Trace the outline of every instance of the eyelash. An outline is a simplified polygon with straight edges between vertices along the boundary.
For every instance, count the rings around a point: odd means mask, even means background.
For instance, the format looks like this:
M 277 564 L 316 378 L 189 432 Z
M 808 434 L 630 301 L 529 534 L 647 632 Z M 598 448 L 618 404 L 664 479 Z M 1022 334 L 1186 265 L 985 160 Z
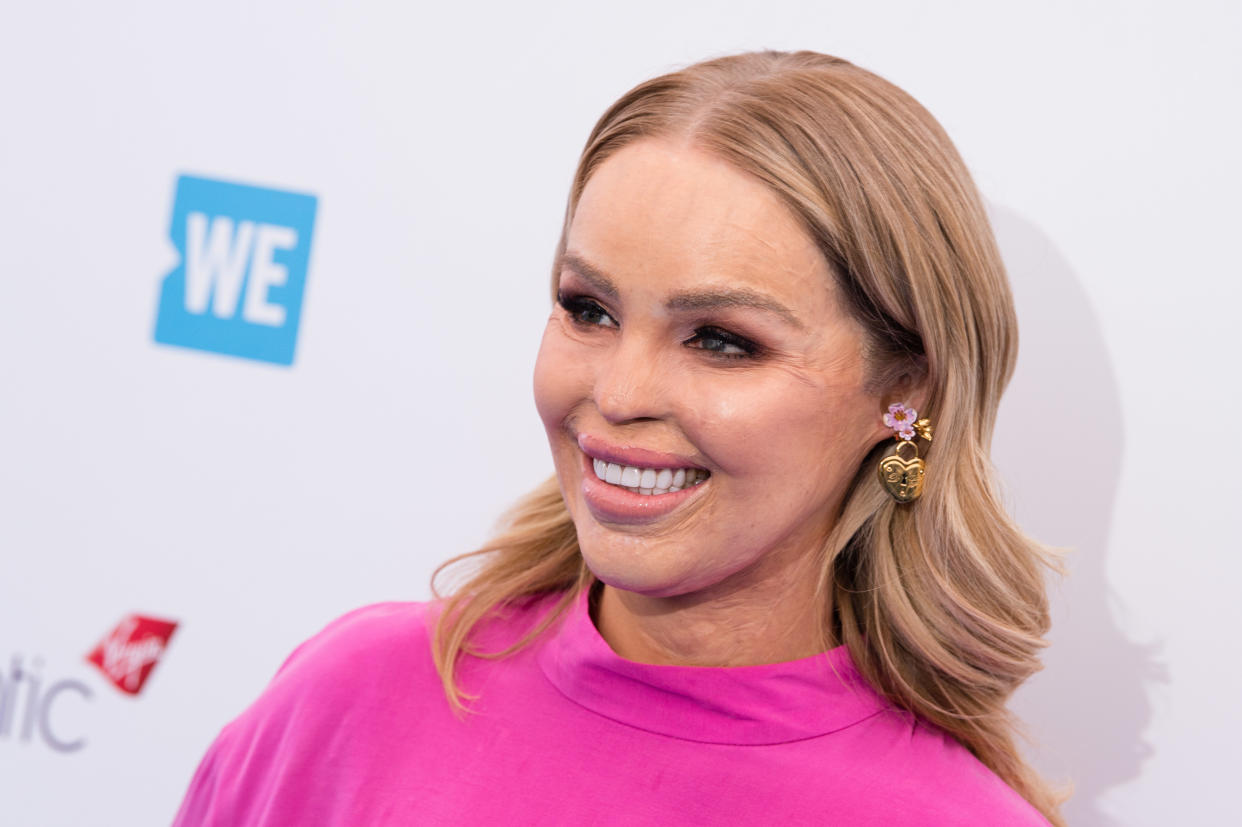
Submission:
M 751 359 L 762 355 L 762 348 L 750 340 L 713 325 L 705 325 L 695 329 L 695 335 L 686 341 L 686 344 L 707 339 L 715 339 L 727 346 L 732 346 L 744 351 L 740 353 L 728 353 L 704 347 L 695 348 L 710 354 L 712 358 L 725 360 L 740 359 Z M 612 326 L 619 326 L 606 310 L 597 302 L 584 296 L 576 296 L 559 293 L 556 301 L 566 312 L 574 324 L 583 327 L 601 327 L 600 321 L 591 321 L 584 317 L 588 314 L 597 319 L 601 316 L 609 318 L 612 322 Z

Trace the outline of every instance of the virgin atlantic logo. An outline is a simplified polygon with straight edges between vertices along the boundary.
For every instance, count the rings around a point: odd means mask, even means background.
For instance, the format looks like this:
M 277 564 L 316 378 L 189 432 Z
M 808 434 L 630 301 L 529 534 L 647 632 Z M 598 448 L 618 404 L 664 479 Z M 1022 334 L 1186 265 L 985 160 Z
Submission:
M 166 648 L 171 637 L 177 626 L 176 622 L 132 614 L 125 617 L 96 647 L 85 659 L 94 664 L 121 691 L 131 695 L 139 694 Z

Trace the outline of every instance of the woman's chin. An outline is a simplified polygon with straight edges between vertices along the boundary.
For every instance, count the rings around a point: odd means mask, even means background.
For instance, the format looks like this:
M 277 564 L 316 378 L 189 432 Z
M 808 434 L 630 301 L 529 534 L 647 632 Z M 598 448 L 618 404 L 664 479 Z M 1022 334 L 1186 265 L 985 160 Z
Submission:
M 597 579 L 608 587 L 649 597 L 666 597 L 684 593 L 688 590 L 682 585 L 683 579 L 675 572 L 669 571 L 648 561 L 638 564 L 632 560 L 624 563 L 611 559 L 603 559 L 584 553 L 583 557 L 588 567 Z
M 609 587 L 649 598 L 667 598 L 684 596 L 709 587 L 726 575 L 713 572 L 697 571 L 683 560 L 663 560 L 656 554 L 645 553 L 643 560 L 635 559 L 636 548 L 623 549 L 618 553 L 593 553 L 583 550 L 583 556 L 588 568 L 596 578 Z

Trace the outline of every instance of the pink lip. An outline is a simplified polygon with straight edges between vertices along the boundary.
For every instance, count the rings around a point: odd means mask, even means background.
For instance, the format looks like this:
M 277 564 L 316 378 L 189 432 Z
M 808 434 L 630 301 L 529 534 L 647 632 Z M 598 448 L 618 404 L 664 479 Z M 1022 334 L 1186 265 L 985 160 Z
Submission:
M 710 485 L 711 479 L 679 491 L 662 494 L 642 495 L 608 483 L 598 478 L 594 471 L 594 458 L 639 467 L 681 468 L 695 466 L 678 457 L 635 449 L 608 451 L 593 456 L 583 449 L 581 467 L 583 500 L 597 522 L 624 525 L 639 525 L 653 522 L 669 514 L 699 495 Z M 579 443 L 584 439 L 580 434 Z
M 580 448 L 588 457 L 622 465 L 627 465 L 640 468 L 702 468 L 684 456 L 633 447 L 621 447 L 607 442 L 601 438 L 580 432 L 577 436 L 577 442 Z

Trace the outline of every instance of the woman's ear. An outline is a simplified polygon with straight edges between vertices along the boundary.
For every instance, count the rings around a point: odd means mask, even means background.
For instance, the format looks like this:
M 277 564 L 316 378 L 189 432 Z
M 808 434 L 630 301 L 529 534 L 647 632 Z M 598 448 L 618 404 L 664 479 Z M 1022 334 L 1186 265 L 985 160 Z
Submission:
M 916 372 L 904 374 L 896 387 L 893 401 L 899 401 L 921 412 L 921 416 L 925 414 L 927 403 L 930 397 L 930 383 L 928 373 L 925 366 L 925 360 L 921 360 L 920 369 Z M 895 399 L 898 395 L 901 399 Z
M 892 437 L 893 430 L 883 423 L 883 414 L 888 411 L 891 405 L 900 404 L 917 412 L 919 418 L 927 416 L 926 405 L 931 396 L 930 387 L 930 379 L 925 357 L 920 356 L 900 372 L 894 375 L 880 397 L 881 406 L 877 414 L 877 430 L 881 437 Z

